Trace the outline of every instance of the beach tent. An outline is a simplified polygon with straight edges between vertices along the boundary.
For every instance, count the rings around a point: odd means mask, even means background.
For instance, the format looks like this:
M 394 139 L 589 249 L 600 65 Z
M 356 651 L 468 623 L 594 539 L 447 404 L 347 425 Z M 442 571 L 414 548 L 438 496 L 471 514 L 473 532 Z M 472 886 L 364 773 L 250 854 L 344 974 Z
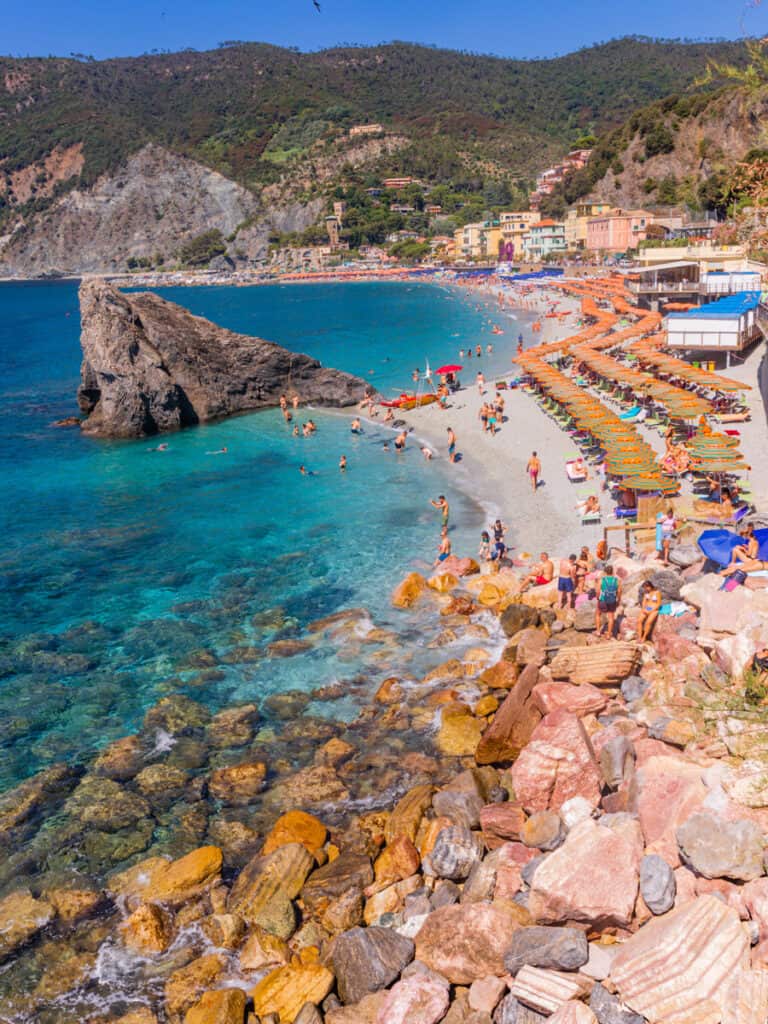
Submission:
M 729 530 L 718 528 L 704 531 L 698 539 L 698 546 L 705 556 L 718 564 L 725 566 L 730 563 L 733 549 L 744 542 L 741 537 Z M 754 530 L 754 536 L 758 540 L 759 548 L 758 557 L 764 561 L 768 561 L 768 528 Z

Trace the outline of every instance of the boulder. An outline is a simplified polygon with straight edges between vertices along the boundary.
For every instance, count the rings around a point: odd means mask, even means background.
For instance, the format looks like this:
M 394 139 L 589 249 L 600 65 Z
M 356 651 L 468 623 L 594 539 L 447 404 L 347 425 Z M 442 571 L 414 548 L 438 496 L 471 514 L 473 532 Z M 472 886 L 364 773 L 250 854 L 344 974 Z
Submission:
M 219 769 L 212 772 L 208 780 L 208 787 L 210 795 L 225 804 L 232 805 L 241 805 L 250 803 L 261 791 L 264 787 L 267 770 L 264 762 L 250 762 Z
M 450 1001 L 448 984 L 433 973 L 419 973 L 411 974 L 397 982 L 388 992 L 377 1014 L 376 1024 L 436 1024 L 443 1019 Z
M 277 405 L 280 393 L 295 387 L 307 402 L 337 406 L 354 404 L 365 395 L 365 383 L 358 378 L 323 367 L 316 360 L 265 341 L 226 330 L 153 293 L 125 294 L 103 279 L 95 278 L 82 282 L 80 292 L 82 365 L 78 404 L 87 417 L 81 428 L 87 433 L 102 437 L 143 437 L 217 419 L 243 411 Z
M 636 812 L 642 829 L 648 851 L 658 853 L 674 868 L 679 862 L 678 846 L 675 829 L 700 808 L 707 795 L 707 790 L 701 778 L 702 768 L 671 756 L 653 755 L 643 762 L 633 777 L 629 789 L 629 809 Z
M 580 718 L 590 714 L 597 714 L 604 709 L 609 699 L 608 694 L 587 683 L 577 686 L 562 682 L 539 682 L 535 687 L 532 694 L 533 700 L 543 716 L 563 707 Z
M 240 916 L 250 925 L 259 925 L 269 932 L 283 939 L 288 939 L 295 929 L 295 913 L 291 902 L 299 893 L 314 863 L 314 858 L 301 843 L 292 843 L 278 848 L 266 857 L 256 856 L 242 870 L 231 889 L 227 903 L 227 910 Z
M 165 952 L 171 943 L 173 938 L 173 929 L 169 915 L 156 905 L 150 904 L 142 904 L 119 926 L 124 945 L 142 957 Z
M 294 810 L 279 817 L 266 837 L 262 851 L 262 855 L 268 855 L 281 846 L 293 843 L 301 843 L 315 858 L 323 846 L 327 836 L 327 829 L 317 817 L 302 811 Z
M 749 936 L 736 911 L 714 896 L 702 896 L 663 916 L 654 918 L 623 944 L 613 962 L 610 978 L 620 998 L 630 1009 L 652 1021 L 680 1020 L 717 1024 L 725 1013 L 730 1011 L 729 982 L 740 969 L 748 965 Z
M 481 860 L 483 851 L 480 839 L 468 829 L 460 826 L 453 826 L 441 830 L 433 848 L 429 855 L 427 867 L 438 877 L 447 878 L 455 881 L 465 879 L 477 862 Z
M 390 929 L 374 926 L 366 928 L 356 927 L 339 935 L 332 946 L 331 961 L 336 978 L 338 994 L 344 1004 L 356 1003 L 366 995 L 388 986 L 399 976 L 405 966 L 414 958 L 414 942 Z
M 564 927 L 531 926 L 520 928 L 514 933 L 504 957 L 505 969 L 514 976 L 527 964 L 537 967 L 567 971 L 577 970 L 587 962 L 589 956 L 588 945 L 585 932 L 574 928 Z
M 672 869 L 663 858 L 655 854 L 643 856 L 640 867 L 640 892 L 646 906 L 655 915 L 664 914 L 674 906 L 677 888 L 674 873 Z
M 549 1018 L 549 1024 L 598 1024 L 596 1016 L 589 1007 L 582 1002 L 575 1000 L 569 1000 Z
M 391 598 L 391 602 L 394 607 L 401 609 L 410 609 L 424 593 L 427 588 L 427 582 L 423 576 L 415 572 L 411 572 L 399 583 L 392 593 Z
M 470 756 L 474 755 L 483 732 L 483 722 L 474 716 L 468 706 L 459 702 L 453 702 L 442 706 L 440 725 L 435 742 L 439 750 L 444 754 L 450 756 Z
M 522 828 L 520 838 L 525 846 L 546 851 L 554 850 L 563 841 L 564 833 L 562 820 L 556 812 L 548 811 L 539 811 L 533 813 Z
M 610 642 L 587 646 L 562 646 L 550 664 L 553 679 L 563 679 L 577 685 L 588 683 L 598 686 L 602 685 L 617 686 L 628 676 L 633 673 L 639 657 L 639 647 L 634 643 L 622 641 L 608 641 Z
M 399 800 L 393 809 L 385 825 L 385 840 L 390 844 L 397 835 L 405 835 L 414 843 L 423 817 L 431 804 L 434 787 L 428 784 L 422 784 L 411 789 Z
M 510 987 L 511 994 L 521 1003 L 548 1014 L 554 1013 L 564 1005 L 582 994 L 582 984 L 570 975 L 524 965 Z
M 515 659 L 518 665 L 525 666 L 530 664 L 539 667 L 543 666 L 546 660 L 547 634 L 543 629 L 532 627 L 526 627 L 511 638 L 509 646 L 515 648 Z
M 316 950 L 305 949 L 287 965 L 275 969 L 265 976 L 250 992 L 255 1013 L 263 1019 L 268 1014 L 276 1013 L 281 1024 L 292 1024 L 305 1003 L 319 1004 L 330 992 L 334 982 L 334 975 L 328 968 L 319 963 Z
M 290 950 L 286 942 L 257 925 L 252 925 L 248 930 L 248 935 L 239 953 L 239 960 L 241 968 L 246 971 L 262 971 L 287 964 L 290 959 Z
M 507 986 L 504 979 L 489 976 L 485 978 L 474 981 L 470 987 L 469 994 L 469 1007 L 476 1012 L 490 1014 L 494 1011 L 502 996 L 506 992 Z
M 562 803 L 574 796 L 582 796 L 595 805 L 600 801 L 600 775 L 589 738 L 579 718 L 563 709 L 549 713 L 536 727 L 528 744 L 521 752 L 510 772 L 516 797 L 527 811 L 558 809 Z
M 682 856 L 699 874 L 707 878 L 728 878 L 744 881 L 756 879 L 764 873 L 763 858 L 764 847 L 762 830 L 751 820 L 726 821 L 708 812 L 702 811 L 694 814 L 677 829 L 677 838 Z
M 139 862 L 131 868 L 114 875 L 109 879 L 107 887 L 112 894 L 125 897 L 136 905 L 141 902 L 156 902 L 177 906 L 194 899 L 209 890 L 221 880 L 222 850 L 215 846 L 203 846 L 176 860 L 171 861 L 161 857 L 150 858 Z
M 48 901 L 34 898 L 28 889 L 19 889 L 0 900 L 0 961 L 7 959 L 17 949 L 26 943 L 54 918 L 54 909 Z
M 529 741 L 541 719 L 541 714 L 533 699 L 532 694 L 539 678 L 538 668 L 532 664 L 524 668 L 477 745 L 475 757 L 478 764 L 484 765 L 514 760 Z
M 539 617 L 538 610 L 523 603 L 512 603 L 505 608 L 500 617 L 500 623 L 504 632 L 508 637 L 512 637 L 523 629 L 537 625 Z
M 509 840 L 518 840 L 527 817 L 521 806 L 515 803 L 501 803 L 484 806 L 480 812 L 479 819 L 483 840 L 488 850 L 496 849 Z
M 416 958 L 454 984 L 467 985 L 478 979 L 491 975 L 501 977 L 504 972 L 503 958 L 512 934 L 520 926 L 512 910 L 486 903 L 471 903 L 443 907 L 430 914 L 415 937 Z
M 323 913 L 330 903 L 350 889 L 362 890 L 373 882 L 374 876 L 370 859 L 366 855 L 349 852 L 343 853 L 327 864 L 313 872 L 302 889 L 302 901 L 310 913 Z
M 166 982 L 164 992 L 166 1013 L 171 1022 L 180 1021 L 188 1010 L 198 1002 L 205 991 L 214 985 L 222 975 L 226 965 L 225 957 L 221 954 L 209 954 L 197 958 L 172 973 Z
M 184 1020 L 184 1024 L 241 1024 L 245 1014 L 246 994 L 241 988 L 226 988 L 204 993 L 198 1002 L 187 1011 Z
M 417 872 L 420 866 L 420 856 L 410 839 L 406 836 L 400 835 L 386 846 L 374 863 L 374 876 L 377 883 L 389 884 L 406 878 Z
M 591 989 L 589 1005 L 595 1014 L 599 1024 L 645 1024 L 645 1019 L 628 1008 L 614 995 L 601 984 L 597 984 Z
M 499 661 L 485 669 L 479 677 L 478 681 L 481 685 L 493 690 L 512 689 L 521 674 L 520 669 L 515 661 L 503 657 Z
M 638 890 L 642 841 L 636 822 L 628 818 L 611 828 L 590 819 L 577 824 L 568 834 L 563 845 L 545 858 L 537 867 L 532 877 L 528 908 L 535 921 L 544 924 L 554 924 L 577 920 L 600 928 L 612 926 L 626 927 L 631 921 Z

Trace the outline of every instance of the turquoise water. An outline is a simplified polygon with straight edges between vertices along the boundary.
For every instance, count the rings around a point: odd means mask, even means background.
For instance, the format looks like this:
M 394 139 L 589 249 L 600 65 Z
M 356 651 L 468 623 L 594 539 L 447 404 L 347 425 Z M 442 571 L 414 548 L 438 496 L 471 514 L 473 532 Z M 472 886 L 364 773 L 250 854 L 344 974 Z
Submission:
M 365 605 L 377 625 L 403 625 L 387 604 L 392 586 L 406 570 L 424 568 L 436 550 L 439 519 L 427 498 L 446 492 L 453 507 L 454 551 L 474 554 L 483 512 L 452 486 L 450 467 L 441 459 L 427 465 L 414 446 L 402 458 L 381 451 L 388 431 L 371 425 L 359 439 L 350 436 L 347 416 L 313 410 L 319 430 L 311 439 L 294 439 L 276 411 L 264 411 L 170 436 L 168 452 L 148 452 L 154 442 L 102 442 L 86 439 L 75 429 L 52 429 L 52 421 L 74 413 L 80 360 L 77 288 L 74 284 L 0 285 L 0 467 L 3 483 L 0 567 L 0 787 L 4 788 L 53 761 L 78 759 L 138 726 L 146 709 L 165 693 L 181 690 L 214 707 L 294 688 L 309 690 L 355 675 L 355 657 L 319 644 L 292 658 L 271 657 L 265 646 L 275 639 L 302 637 L 308 622 L 344 607 Z M 165 290 L 160 293 L 232 329 L 255 334 L 319 357 L 324 363 L 365 376 L 384 392 L 395 394 L 409 386 L 413 367 L 455 360 L 464 345 L 493 341 L 496 352 L 481 363 L 489 376 L 507 369 L 519 326 L 461 293 L 434 285 L 391 283 Z M 505 336 L 490 336 L 491 319 L 510 325 Z M 350 465 L 343 476 L 336 467 L 342 452 Z M 297 471 L 302 462 L 315 473 L 306 479 Z M 425 664 L 446 655 L 424 651 Z M 200 664 L 216 669 L 201 678 Z M 206 454 L 226 445 L 227 455 Z M 338 701 L 329 713 L 344 713 Z

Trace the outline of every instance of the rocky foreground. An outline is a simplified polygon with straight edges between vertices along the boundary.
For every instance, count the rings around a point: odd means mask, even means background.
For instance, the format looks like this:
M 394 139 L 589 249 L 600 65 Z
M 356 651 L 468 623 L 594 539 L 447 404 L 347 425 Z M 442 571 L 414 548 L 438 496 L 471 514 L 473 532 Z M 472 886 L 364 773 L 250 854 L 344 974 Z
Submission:
M 554 584 L 521 596 L 515 572 L 481 575 L 472 560 L 451 558 L 430 581 L 413 573 L 393 592 L 393 604 L 405 610 L 431 604 L 454 635 L 463 629 L 482 640 L 479 618 L 495 615 L 508 641 L 495 663 L 481 644 L 417 681 L 394 675 L 383 683 L 359 721 L 421 734 L 423 751 L 400 756 L 401 798 L 382 810 L 352 800 L 339 818 L 350 767 L 362 754 L 353 726 L 317 746 L 314 763 L 268 788 L 269 765 L 247 756 L 258 712 L 254 704 L 229 708 L 212 717 L 190 699 L 168 696 L 149 712 L 143 733 L 108 746 L 84 776 L 54 768 L 20 787 L 0 806 L 0 842 L 21 849 L 30 824 L 55 807 L 40 833 L 70 818 L 69 840 L 90 849 L 85 824 L 97 829 L 112 861 L 128 860 L 101 883 L 73 871 L 53 885 L 53 859 L 27 887 L 12 883 L 0 906 L 0 956 L 6 963 L 1 1020 L 142 1024 L 463 1024 L 764 1024 L 768 1015 L 768 880 L 765 863 L 768 822 L 768 743 L 763 690 L 745 668 L 768 631 L 768 592 L 743 589 L 724 595 L 690 549 L 674 552 L 684 567 L 661 571 L 655 563 L 617 557 L 626 608 L 618 640 L 596 642 L 591 633 L 593 606 L 556 612 Z M 203 801 L 229 811 L 217 824 L 219 842 L 194 846 L 177 858 L 130 853 L 130 833 L 185 789 L 189 836 Z M 661 618 L 652 646 L 633 641 L 637 590 L 647 577 L 681 605 L 681 616 Z M 240 758 L 193 778 L 188 750 L 206 745 L 240 747 Z M 158 727 L 187 752 L 186 772 L 145 743 Z M 347 631 L 360 616 L 354 609 L 315 624 L 315 632 Z M 274 812 L 262 835 L 255 833 L 255 801 L 263 799 Z M 381 756 L 380 787 L 394 771 Z M 17 851 L 17 876 L 29 866 Z
M 81 427 L 86 433 L 100 437 L 127 438 L 144 437 L 218 419 L 237 413 L 278 405 L 280 394 L 298 394 L 302 402 L 335 407 L 352 405 L 365 395 L 365 382 L 346 373 L 322 367 L 318 361 L 257 338 L 231 332 L 152 293 L 124 294 L 102 279 L 84 280 L 79 292 L 82 325 L 81 344 L 83 355 L 78 401 L 81 410 L 87 417 Z

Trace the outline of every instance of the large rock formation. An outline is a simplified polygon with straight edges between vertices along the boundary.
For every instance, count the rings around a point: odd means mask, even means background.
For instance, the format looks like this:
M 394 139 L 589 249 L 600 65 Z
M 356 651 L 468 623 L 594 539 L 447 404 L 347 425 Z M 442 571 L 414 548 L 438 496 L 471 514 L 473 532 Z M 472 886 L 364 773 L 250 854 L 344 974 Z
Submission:
M 364 394 L 365 382 L 348 374 L 321 366 L 319 362 L 305 355 L 293 353 L 273 343 L 229 331 L 151 293 L 123 294 L 104 280 L 86 280 L 80 287 L 83 358 L 78 403 L 87 417 L 82 428 L 89 434 L 104 437 L 143 437 L 221 418 L 239 412 L 277 405 L 281 393 L 297 392 L 303 401 L 319 405 L 346 406 L 358 401 Z

